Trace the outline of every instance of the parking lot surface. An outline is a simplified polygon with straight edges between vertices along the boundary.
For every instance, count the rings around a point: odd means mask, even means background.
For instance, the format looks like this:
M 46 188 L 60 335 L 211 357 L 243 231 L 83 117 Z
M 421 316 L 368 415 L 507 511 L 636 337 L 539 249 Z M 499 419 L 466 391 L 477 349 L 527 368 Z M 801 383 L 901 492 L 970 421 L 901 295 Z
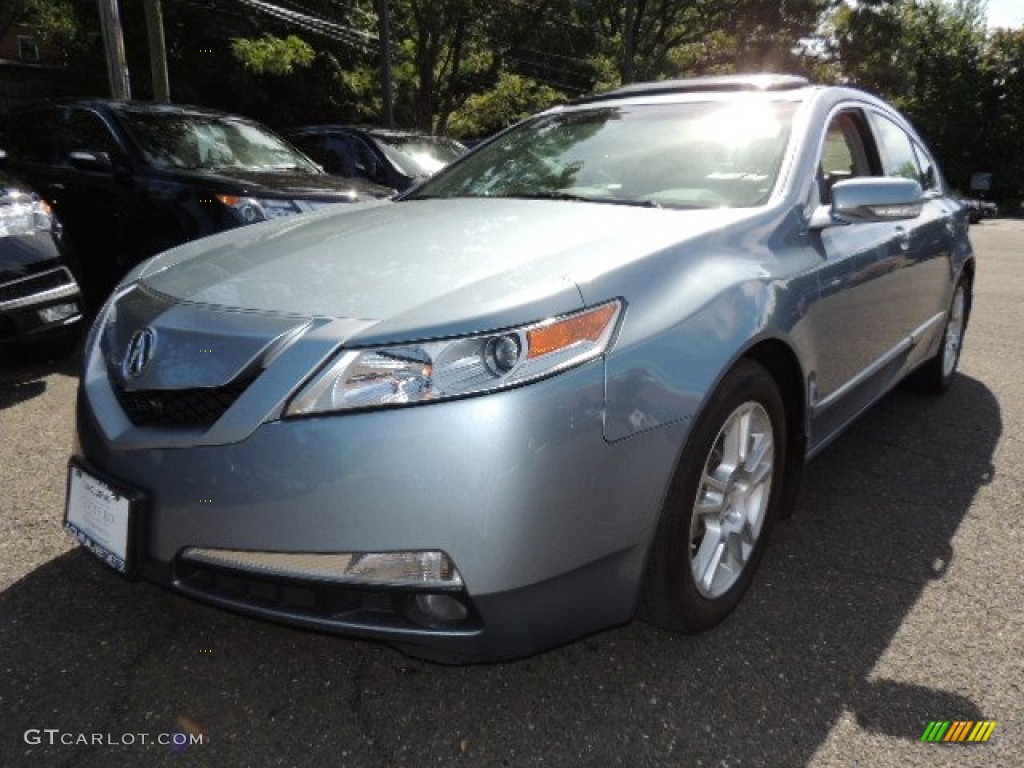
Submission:
M 636 622 L 521 662 L 450 668 L 414 661 L 383 646 L 279 626 L 221 612 L 151 586 L 125 582 L 71 543 L 61 530 L 66 462 L 70 448 L 78 360 L 31 364 L 0 358 L 0 766 L 410 766 L 872 766 L 1021 766 L 1024 753 L 1024 570 L 1021 565 L 1024 494 L 1024 342 L 1024 220 L 991 220 L 971 229 L 978 259 L 974 309 L 959 376 L 948 395 L 935 399 L 900 387 L 808 467 L 796 516 L 779 524 L 750 593 L 730 621 L 701 637 L 676 637 Z M 986 744 L 934 744 L 920 741 L 930 721 L 996 721 Z

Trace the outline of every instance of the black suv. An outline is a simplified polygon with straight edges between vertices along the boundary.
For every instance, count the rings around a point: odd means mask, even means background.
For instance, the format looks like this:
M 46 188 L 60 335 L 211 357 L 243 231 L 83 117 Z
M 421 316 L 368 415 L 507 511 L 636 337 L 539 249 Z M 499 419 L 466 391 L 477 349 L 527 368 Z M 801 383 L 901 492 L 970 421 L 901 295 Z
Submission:
M 65 265 L 61 252 L 61 228 L 47 204 L 22 181 L 3 171 L 4 153 L 0 149 L 0 348 L 19 348 L 27 351 L 60 354 L 70 351 L 76 342 L 82 317 L 80 292 L 77 283 Z
M 329 175 L 299 151 L 255 121 L 207 109 L 188 106 L 102 100 L 85 100 L 23 109 L 9 116 L 7 146 L 9 167 L 28 180 L 51 203 L 63 223 L 75 270 L 91 303 L 98 303 L 127 269 L 143 259 L 175 245 L 236 226 L 313 210 L 327 204 L 387 197 L 392 191 L 357 179 L 342 179 Z

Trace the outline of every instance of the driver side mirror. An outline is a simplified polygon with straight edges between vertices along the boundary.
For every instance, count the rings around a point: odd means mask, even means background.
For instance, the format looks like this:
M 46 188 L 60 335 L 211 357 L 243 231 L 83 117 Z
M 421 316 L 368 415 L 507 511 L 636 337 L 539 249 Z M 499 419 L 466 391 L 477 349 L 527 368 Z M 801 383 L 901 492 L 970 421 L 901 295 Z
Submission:
M 876 223 L 914 219 L 920 215 L 923 204 L 923 191 L 919 182 L 910 179 L 891 177 L 860 177 L 837 182 L 831 189 L 832 202 L 830 207 L 820 206 L 811 217 L 810 229 L 822 229 L 835 224 Z
M 75 150 L 68 153 L 67 157 L 70 164 L 78 170 L 107 172 L 113 171 L 113 162 L 108 152 L 81 150 Z

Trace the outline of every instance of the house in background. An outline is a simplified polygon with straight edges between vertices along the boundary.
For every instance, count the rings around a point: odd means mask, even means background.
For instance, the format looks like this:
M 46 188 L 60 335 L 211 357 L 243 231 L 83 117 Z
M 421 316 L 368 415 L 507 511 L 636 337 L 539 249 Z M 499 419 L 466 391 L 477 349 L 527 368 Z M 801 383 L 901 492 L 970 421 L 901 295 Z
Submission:
M 0 115 L 15 106 L 42 98 L 69 94 L 69 80 L 62 50 L 52 42 L 44 40 L 36 27 L 16 22 L 9 26 L 0 39 Z

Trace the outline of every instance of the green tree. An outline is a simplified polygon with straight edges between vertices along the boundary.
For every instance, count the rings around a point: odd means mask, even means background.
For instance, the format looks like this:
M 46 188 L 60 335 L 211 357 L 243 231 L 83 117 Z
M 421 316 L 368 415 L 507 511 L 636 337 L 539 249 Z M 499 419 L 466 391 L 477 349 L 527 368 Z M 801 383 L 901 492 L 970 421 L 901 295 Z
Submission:
M 981 70 L 984 78 L 983 107 L 980 119 L 981 134 L 978 143 L 979 155 L 975 170 L 993 172 L 993 197 L 1004 201 L 1009 209 L 1018 211 L 1024 198 L 1024 154 L 1022 150 L 1024 133 L 1024 29 L 997 29 L 988 38 L 981 64 Z
M 529 78 L 505 72 L 501 74 L 494 88 L 484 92 L 471 95 L 462 107 L 453 114 L 450 123 L 450 134 L 459 137 L 480 137 L 493 133 L 546 108 L 565 101 L 566 94 Z
M 848 81 L 887 97 L 912 120 L 927 142 L 937 151 L 947 175 L 954 185 L 966 190 L 972 172 L 978 170 L 978 149 L 980 145 L 985 77 L 980 68 L 986 44 L 983 0 L 891 0 L 838 8 L 834 23 L 835 37 L 833 43 L 843 77 Z
M 265 34 L 256 39 L 236 37 L 231 42 L 232 53 L 249 71 L 259 74 L 290 75 L 298 68 L 308 68 L 315 58 L 314 50 L 306 41 L 295 35 L 288 35 L 285 39 L 269 34 Z

